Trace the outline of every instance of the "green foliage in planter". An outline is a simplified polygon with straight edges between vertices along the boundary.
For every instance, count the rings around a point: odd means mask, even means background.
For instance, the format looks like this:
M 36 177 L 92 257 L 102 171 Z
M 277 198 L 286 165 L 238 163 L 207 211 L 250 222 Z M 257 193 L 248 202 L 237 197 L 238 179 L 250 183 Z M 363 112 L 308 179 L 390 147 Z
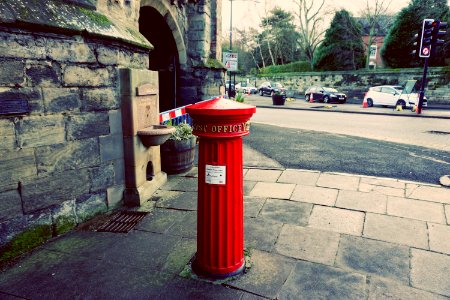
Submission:
M 238 102 L 239 102 L 243 103 L 245 99 L 245 97 L 243 93 L 237 93 L 235 97 L 235 101 Z
M 181 123 L 175 126 L 174 126 L 176 130 L 169 138 L 169 140 L 181 141 L 182 140 L 188 140 L 193 136 L 195 136 L 192 133 L 193 129 L 192 128 L 189 124 L 185 123 Z M 169 122 L 169 125 L 171 125 L 171 122 Z

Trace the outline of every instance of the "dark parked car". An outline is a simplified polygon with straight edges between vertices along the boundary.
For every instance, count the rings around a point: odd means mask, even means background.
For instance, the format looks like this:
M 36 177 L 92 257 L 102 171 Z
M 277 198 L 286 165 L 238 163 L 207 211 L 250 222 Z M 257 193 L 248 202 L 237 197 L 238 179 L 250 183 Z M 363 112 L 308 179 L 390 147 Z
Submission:
M 345 103 L 347 99 L 347 95 L 343 93 L 339 93 L 336 89 L 327 87 L 313 86 L 315 87 L 311 87 L 305 91 L 305 100 L 308 101 L 322 102 L 327 103 L 334 102 Z
M 272 93 L 279 93 L 284 94 L 285 92 L 285 90 L 281 83 L 275 82 L 263 82 L 258 89 L 259 94 L 260 96 L 267 95 L 272 95 Z

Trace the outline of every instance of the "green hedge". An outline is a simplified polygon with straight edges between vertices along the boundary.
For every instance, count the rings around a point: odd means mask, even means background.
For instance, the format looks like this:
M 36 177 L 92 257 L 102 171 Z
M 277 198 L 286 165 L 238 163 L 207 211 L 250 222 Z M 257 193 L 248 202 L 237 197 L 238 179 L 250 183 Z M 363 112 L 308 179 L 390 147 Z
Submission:
M 310 64 L 306 61 L 299 61 L 295 62 L 283 65 L 272 65 L 265 68 L 261 69 L 261 73 L 266 74 L 280 73 L 299 72 L 307 72 L 312 71 Z

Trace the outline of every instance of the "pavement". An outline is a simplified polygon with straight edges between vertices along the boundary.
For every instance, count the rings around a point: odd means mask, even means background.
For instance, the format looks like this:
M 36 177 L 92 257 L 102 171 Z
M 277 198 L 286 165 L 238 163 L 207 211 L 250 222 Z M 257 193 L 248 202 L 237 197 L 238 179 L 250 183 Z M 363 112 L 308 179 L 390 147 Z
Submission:
M 429 106 L 423 109 L 421 114 L 411 111 L 411 108 L 406 108 L 401 111 L 398 111 L 391 107 L 386 107 L 378 106 L 363 108 L 362 103 L 350 103 L 340 104 L 332 103 L 328 104 L 322 103 L 309 103 L 303 99 L 295 98 L 287 98 L 285 105 L 277 106 L 273 105 L 272 102 L 271 97 L 261 97 L 261 96 L 252 94 L 252 95 L 245 95 L 245 103 L 251 104 L 259 107 L 284 109 L 331 112 L 348 113 L 384 115 L 388 115 L 406 117 L 429 118 L 433 118 L 450 119 L 450 105 L 439 105 L 430 103 Z
M 244 145 L 244 209 L 245 247 L 250 254 L 247 272 L 231 280 L 214 282 L 200 279 L 190 272 L 189 264 L 196 251 L 197 195 L 198 171 L 196 167 L 184 174 L 169 176 L 167 183 L 156 192 L 150 200 L 136 210 L 149 213 L 129 233 L 100 232 L 96 230 L 111 216 L 101 216 L 39 247 L 0 273 L 0 299 L 278 299 L 450 299 L 450 189 L 442 186 L 394 179 L 295 169 L 284 169 L 279 163 Z M 384 108 L 379 112 L 374 108 L 361 108 L 345 104 L 331 108 L 340 111 L 405 114 L 409 111 L 398 112 Z M 303 109 L 325 109 L 308 107 L 322 105 L 297 100 L 286 102 L 284 108 Z M 450 113 L 446 110 L 425 110 L 424 113 L 446 118 Z M 266 99 L 252 100 L 250 95 L 245 102 L 264 108 Z M 267 105 L 272 107 L 271 100 L 267 97 Z
M 450 189 L 439 186 L 392 179 L 302 170 L 277 168 L 270 160 L 254 168 L 244 168 L 244 201 L 245 247 L 250 253 L 251 266 L 245 274 L 226 282 L 211 282 L 199 279 L 185 270 L 196 251 L 196 223 L 198 171 L 196 167 L 185 174 L 169 176 L 168 182 L 157 191 L 150 200 L 138 209 L 149 213 L 128 233 L 99 232 L 95 230 L 105 220 L 105 216 L 45 244 L 0 274 L 0 299 L 450 299 Z M 252 153 L 244 149 L 244 160 Z

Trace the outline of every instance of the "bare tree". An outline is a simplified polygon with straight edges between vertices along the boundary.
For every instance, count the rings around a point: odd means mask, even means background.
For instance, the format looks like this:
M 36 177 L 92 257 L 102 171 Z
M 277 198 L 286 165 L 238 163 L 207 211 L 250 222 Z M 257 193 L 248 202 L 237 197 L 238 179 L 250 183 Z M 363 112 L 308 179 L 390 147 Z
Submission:
M 367 46 L 366 59 L 366 68 L 369 69 L 370 58 L 370 54 L 371 46 L 374 40 L 375 33 L 375 29 L 379 22 L 381 16 L 386 15 L 388 12 L 389 5 L 391 4 L 392 0 L 366 0 L 366 5 L 365 9 L 361 13 L 362 17 L 365 18 L 369 28 L 369 34 Z
M 292 0 L 298 7 L 297 15 L 299 22 L 300 46 L 303 50 L 312 68 L 313 68 L 313 63 L 314 53 L 318 45 L 322 39 L 325 31 L 322 26 L 326 13 L 324 10 L 325 0 L 316 1 L 312 0 Z
M 239 38 L 244 50 L 249 53 L 250 53 L 255 64 L 259 72 L 260 68 L 258 62 L 255 56 L 255 52 L 256 48 L 260 48 L 260 45 L 257 38 L 254 37 L 256 37 L 258 33 L 257 32 L 254 28 L 250 28 L 249 31 L 237 29 L 236 30 Z M 261 57 L 263 65 L 263 67 L 265 67 L 264 58 L 263 58 L 261 50 L 260 51 Z
M 271 0 L 264 0 L 264 17 L 261 17 L 258 12 L 259 18 L 262 22 L 262 24 L 261 24 L 263 28 L 268 26 L 267 22 L 269 13 L 268 7 L 271 6 Z M 276 65 L 276 62 L 273 55 L 272 50 L 271 43 L 271 39 L 273 39 L 273 36 L 269 35 L 267 35 L 265 39 L 270 57 L 272 62 L 272 65 Z M 262 55 L 262 51 L 260 46 L 261 57 Z M 264 20 L 266 20 L 266 23 L 264 23 Z

